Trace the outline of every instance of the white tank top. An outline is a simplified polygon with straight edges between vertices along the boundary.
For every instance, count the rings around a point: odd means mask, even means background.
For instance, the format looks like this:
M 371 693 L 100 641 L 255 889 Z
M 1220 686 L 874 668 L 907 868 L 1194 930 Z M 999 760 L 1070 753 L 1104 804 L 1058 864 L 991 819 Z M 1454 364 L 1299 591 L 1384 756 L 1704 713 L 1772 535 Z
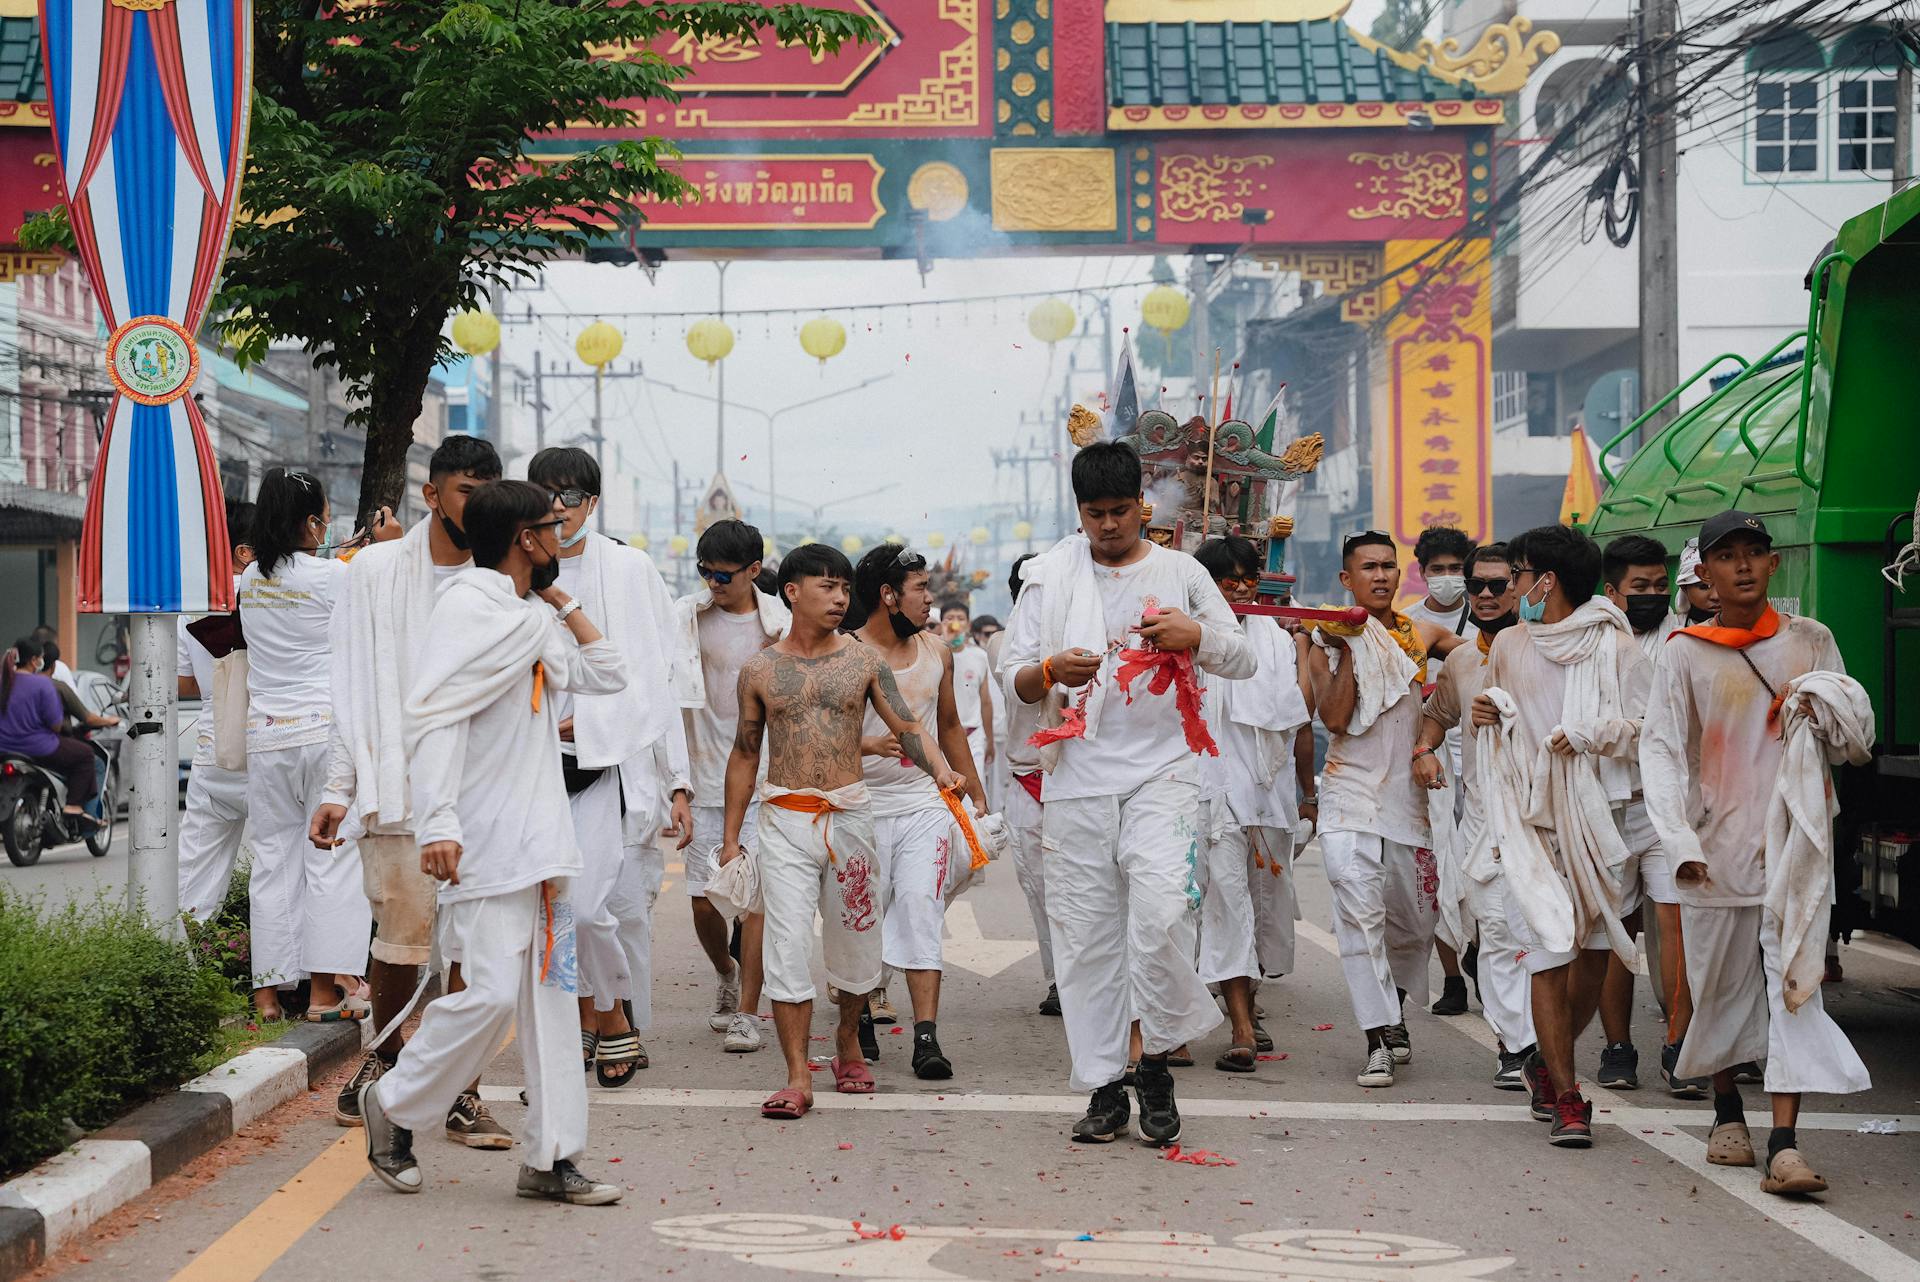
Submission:
M 862 760 L 863 775 L 871 793 L 872 814 L 877 818 L 917 812 L 941 804 L 931 777 L 906 759 L 865 756 Z M 930 746 L 937 741 L 938 697 L 944 667 L 940 643 L 924 631 L 915 638 L 916 656 L 910 667 L 893 671 L 894 680 L 911 714 L 921 726 L 924 743 Z M 879 737 L 888 733 L 886 725 L 871 707 L 866 710 L 863 737 Z

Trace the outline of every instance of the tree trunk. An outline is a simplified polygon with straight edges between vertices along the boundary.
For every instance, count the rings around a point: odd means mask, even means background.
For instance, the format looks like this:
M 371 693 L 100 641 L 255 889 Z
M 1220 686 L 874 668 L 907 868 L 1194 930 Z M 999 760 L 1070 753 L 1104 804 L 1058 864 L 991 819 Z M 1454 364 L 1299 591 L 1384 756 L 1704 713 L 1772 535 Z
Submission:
M 424 407 L 424 395 L 438 354 L 441 329 L 452 309 L 453 295 L 449 292 L 441 299 L 424 299 L 411 325 L 400 337 L 401 350 L 396 362 L 376 376 L 369 390 L 369 411 L 356 528 L 368 530 L 373 514 L 383 505 L 398 512 L 407 486 L 407 465 L 415 427 Z

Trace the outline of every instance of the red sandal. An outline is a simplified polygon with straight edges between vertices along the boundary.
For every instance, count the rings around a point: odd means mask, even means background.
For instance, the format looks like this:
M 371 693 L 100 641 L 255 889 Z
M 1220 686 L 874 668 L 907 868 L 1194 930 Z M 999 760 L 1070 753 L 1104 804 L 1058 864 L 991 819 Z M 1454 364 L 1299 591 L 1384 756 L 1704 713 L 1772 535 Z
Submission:
M 779 1120 L 799 1120 L 809 1111 L 810 1104 L 805 1094 L 797 1088 L 788 1087 L 776 1092 L 762 1103 L 761 1112 L 763 1117 Z
M 876 1092 L 876 1081 L 864 1062 L 857 1059 L 849 1063 L 836 1057 L 830 1062 L 838 1093 L 849 1095 L 870 1095 Z

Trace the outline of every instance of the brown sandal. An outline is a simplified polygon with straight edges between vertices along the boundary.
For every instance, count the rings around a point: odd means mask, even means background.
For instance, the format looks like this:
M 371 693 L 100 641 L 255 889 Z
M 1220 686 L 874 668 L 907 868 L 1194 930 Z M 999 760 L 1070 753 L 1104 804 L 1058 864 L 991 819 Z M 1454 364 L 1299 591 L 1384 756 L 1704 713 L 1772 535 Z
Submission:
M 1256 1052 L 1253 1046 L 1248 1044 L 1233 1044 L 1215 1060 L 1215 1068 L 1219 1071 L 1233 1073 L 1251 1073 L 1256 1071 Z

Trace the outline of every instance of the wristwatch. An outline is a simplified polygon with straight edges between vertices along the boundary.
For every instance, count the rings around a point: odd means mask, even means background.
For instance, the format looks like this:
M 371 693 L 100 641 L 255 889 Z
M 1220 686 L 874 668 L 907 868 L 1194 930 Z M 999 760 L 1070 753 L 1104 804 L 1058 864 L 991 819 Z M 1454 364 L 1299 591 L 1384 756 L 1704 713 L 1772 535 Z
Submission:
M 569 599 L 567 603 L 557 609 L 556 617 L 559 621 L 563 622 L 574 612 L 580 609 L 580 602 L 576 599 Z

